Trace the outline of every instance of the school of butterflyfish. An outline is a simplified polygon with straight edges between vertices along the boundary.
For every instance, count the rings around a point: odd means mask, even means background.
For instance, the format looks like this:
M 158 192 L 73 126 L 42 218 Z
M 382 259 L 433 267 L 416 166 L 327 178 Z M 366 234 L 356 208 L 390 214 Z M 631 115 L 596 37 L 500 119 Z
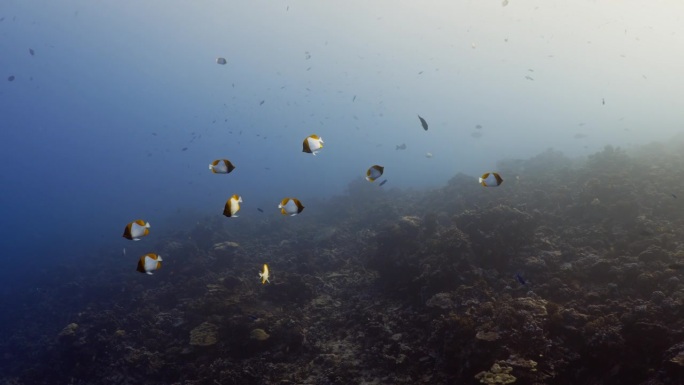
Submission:
M 124 230 L 123 237 L 130 240 L 138 241 L 150 234 L 150 223 L 144 220 L 138 219 L 127 224 Z M 160 269 L 163 261 L 160 255 L 153 253 L 147 253 L 140 257 L 137 264 L 137 271 L 151 276 L 154 271 Z M 302 213 L 305 207 L 300 200 L 294 197 L 286 197 L 281 200 L 277 207 L 283 216 L 295 216 Z M 323 149 L 324 141 L 320 136 L 313 134 L 306 137 L 303 141 L 303 148 L 302 152 L 315 155 Z M 234 194 L 227 199 L 224 206 L 223 215 L 230 218 L 237 218 L 240 206 L 243 201 L 240 195 Z M 209 170 L 215 174 L 228 174 L 237 168 L 229 159 L 216 159 L 209 164 Z M 478 179 L 478 183 L 485 187 L 498 187 L 504 181 L 498 172 L 486 172 Z M 384 174 L 385 167 L 377 164 L 368 168 L 365 174 L 365 179 L 370 182 L 374 182 Z M 262 284 L 270 283 L 269 279 L 270 275 L 268 265 L 264 263 L 262 270 L 257 274 Z M 422 128 L 427 132 L 428 124 L 424 118 L 418 115 Z M 217 64 L 227 64 L 224 58 L 217 58 Z M 384 185 L 388 179 L 384 179 L 378 186 Z M 432 154 L 428 152 L 425 157 L 431 158 Z M 258 212 L 264 212 L 259 207 Z

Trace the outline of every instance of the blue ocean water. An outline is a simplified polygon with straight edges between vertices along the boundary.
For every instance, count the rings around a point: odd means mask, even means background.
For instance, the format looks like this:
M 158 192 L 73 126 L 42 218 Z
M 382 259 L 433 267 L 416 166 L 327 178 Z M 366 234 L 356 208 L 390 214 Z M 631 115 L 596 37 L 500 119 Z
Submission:
M 194 224 L 182 222 L 195 214 L 235 221 L 221 216 L 226 199 L 238 193 L 244 200 L 240 217 L 279 216 L 277 205 L 283 197 L 298 197 L 311 213 L 319 203 L 344 193 L 350 182 L 363 178 L 370 165 L 384 165 L 385 188 L 422 189 L 441 186 L 458 172 L 476 177 L 495 168 L 498 160 L 533 156 L 551 147 L 578 158 L 609 144 L 627 147 L 672 135 L 681 129 L 682 100 L 670 90 L 682 90 L 681 77 L 673 76 L 684 61 L 680 53 L 666 48 L 681 42 L 681 29 L 658 15 L 672 13 L 664 8 L 645 21 L 632 21 L 640 6 L 620 5 L 611 16 L 603 5 L 581 2 L 565 13 L 562 2 L 523 4 L 435 2 L 424 7 L 408 2 L 349 2 L 325 5 L 307 1 L 230 3 L 215 1 L 193 3 L 180 1 L 62 2 L 6 0 L 0 8 L 0 256 L 1 301 L 14 307 L 16 295 L 37 288 L 63 266 L 73 269 L 107 255 L 120 255 L 125 247 L 142 252 L 143 248 L 120 237 L 126 223 L 136 219 L 150 221 L 152 234 L 167 235 Z M 326 147 L 316 156 L 302 152 L 302 140 L 313 133 L 323 137 Z M 237 168 L 230 175 L 215 175 L 207 170 L 211 160 L 229 158 Z M 130 252 L 110 268 L 134 274 L 136 256 Z M 581 27 L 569 28 L 591 9 L 598 12 Z M 666 51 L 671 64 L 662 64 L 657 58 Z M 427 119 L 429 130 L 422 130 L 418 115 Z M 217 65 L 216 57 L 226 57 L 227 65 Z M 647 28 L 658 19 L 660 27 Z

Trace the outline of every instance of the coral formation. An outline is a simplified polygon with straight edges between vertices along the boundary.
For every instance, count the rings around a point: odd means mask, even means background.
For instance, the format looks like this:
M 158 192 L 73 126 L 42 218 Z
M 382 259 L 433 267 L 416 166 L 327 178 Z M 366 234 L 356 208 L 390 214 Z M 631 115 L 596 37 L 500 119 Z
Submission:
M 208 346 L 213 345 L 217 343 L 218 331 L 218 327 L 215 325 L 208 322 L 204 322 L 198 326 L 190 331 L 190 345 L 199 346 Z
M 493 385 L 498 384 L 510 384 L 516 382 L 516 377 L 510 374 L 513 368 L 506 366 L 502 366 L 498 363 L 494 363 L 491 368 L 487 371 L 483 371 L 474 376 L 480 383 L 485 384 Z
M 266 333 L 263 329 L 257 328 L 258 329 L 253 329 L 250 333 L 250 338 L 259 341 L 263 341 L 267 340 L 270 336 L 270 335 Z

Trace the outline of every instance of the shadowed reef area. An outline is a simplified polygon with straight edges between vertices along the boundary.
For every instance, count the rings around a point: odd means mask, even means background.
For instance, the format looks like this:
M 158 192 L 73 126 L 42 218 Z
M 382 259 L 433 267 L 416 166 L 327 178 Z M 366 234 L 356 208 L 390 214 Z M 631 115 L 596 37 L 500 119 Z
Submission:
M 108 252 L 79 266 L 59 266 L 41 281 L 44 287 L 16 293 L 11 300 L 20 311 L 2 315 L 0 370 L 3 384 L 445 384 L 684 384 L 684 146 L 677 139 L 668 144 L 651 144 L 627 151 L 609 147 L 582 160 L 572 160 L 552 149 L 526 160 L 502 160 L 495 169 L 505 180 L 498 188 L 483 188 L 475 177 L 458 174 L 443 187 L 430 190 L 385 189 L 361 179 L 352 181 L 344 194 L 325 201 L 294 218 L 262 215 L 227 219 L 218 214 L 180 221 L 174 235 L 149 241 L 164 258 L 164 266 L 151 277 L 120 268 L 121 250 Z M 262 285 L 257 273 L 266 261 L 271 269 L 271 283 Z

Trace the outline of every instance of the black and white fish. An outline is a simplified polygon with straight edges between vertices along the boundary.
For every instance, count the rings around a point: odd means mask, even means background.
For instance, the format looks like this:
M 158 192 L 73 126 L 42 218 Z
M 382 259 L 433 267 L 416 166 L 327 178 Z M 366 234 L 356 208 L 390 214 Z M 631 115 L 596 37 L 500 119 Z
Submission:
M 140 240 L 140 238 L 149 234 L 150 230 L 149 231 L 150 226 L 149 222 L 144 221 L 139 219 L 134 221 L 127 224 L 124 231 L 123 236 L 125 238 L 136 241 Z
M 500 185 L 503 181 L 503 180 L 499 174 L 495 172 L 489 172 L 484 174 L 479 178 L 479 182 L 482 186 L 487 187 L 496 187 Z
M 214 160 L 209 166 L 209 169 L 214 173 L 227 174 L 233 171 L 235 167 L 229 160 L 225 159 Z
M 374 165 L 367 170 L 366 175 L 366 179 L 371 182 L 375 181 L 378 178 L 383 175 L 384 170 L 384 166 Z

